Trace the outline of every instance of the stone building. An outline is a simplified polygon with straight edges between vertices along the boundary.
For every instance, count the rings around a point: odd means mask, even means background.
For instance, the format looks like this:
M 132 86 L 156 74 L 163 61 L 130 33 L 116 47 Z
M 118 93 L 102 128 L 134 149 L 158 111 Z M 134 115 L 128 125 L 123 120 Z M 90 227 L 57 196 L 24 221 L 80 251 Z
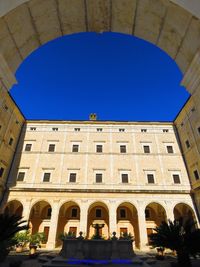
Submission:
M 64 232 L 73 232 L 77 235 L 79 231 L 83 231 L 84 235 L 90 238 L 95 233 L 91 223 L 105 223 L 101 234 L 107 238 L 116 230 L 118 237 L 123 233 L 131 233 L 135 238 L 135 247 L 144 248 L 148 243 L 148 236 L 162 220 L 184 217 L 190 217 L 197 221 L 196 207 L 191 192 L 191 185 L 184 160 L 177 130 L 173 122 L 126 122 L 90 120 L 88 121 L 25 121 L 20 136 L 18 144 L 9 174 L 7 185 L 9 192 L 7 204 L 4 199 L 4 208 L 7 212 L 21 214 L 30 222 L 32 232 L 45 232 L 47 236 L 47 248 L 53 248 L 60 245 L 59 235 Z

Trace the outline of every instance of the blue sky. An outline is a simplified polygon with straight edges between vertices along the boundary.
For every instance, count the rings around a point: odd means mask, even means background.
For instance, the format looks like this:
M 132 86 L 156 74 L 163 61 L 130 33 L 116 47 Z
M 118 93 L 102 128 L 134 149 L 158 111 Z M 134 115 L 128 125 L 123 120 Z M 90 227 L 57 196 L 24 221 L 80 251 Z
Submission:
M 27 119 L 87 120 L 90 113 L 97 113 L 99 120 L 149 121 L 172 121 L 175 117 L 189 96 L 184 87 L 180 86 L 182 75 L 175 62 L 164 52 L 155 46 L 145 41 L 131 36 L 114 33 L 105 33 L 101 34 L 91 33 L 80 33 L 59 38 L 44 45 L 35 51 L 21 64 L 16 73 L 18 84 L 12 88 L 11 94 L 24 114 Z

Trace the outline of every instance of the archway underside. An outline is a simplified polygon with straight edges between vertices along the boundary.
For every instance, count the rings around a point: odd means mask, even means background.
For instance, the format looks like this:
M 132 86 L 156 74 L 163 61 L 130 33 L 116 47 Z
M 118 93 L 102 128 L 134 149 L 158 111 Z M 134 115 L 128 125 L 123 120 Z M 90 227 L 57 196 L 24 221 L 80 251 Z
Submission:
M 199 47 L 200 41 L 200 21 L 187 11 L 179 6 L 167 0 L 113 0 L 115 1 L 107 0 L 75 0 L 71 1 L 65 0 L 31 0 L 15 8 L 4 16 L 0 18 L 0 52 L 3 56 L 11 70 L 14 73 L 22 61 L 33 51 L 49 41 L 64 35 L 68 34 L 91 31 L 99 32 L 99 33 L 107 31 L 118 32 L 137 36 L 158 46 L 174 59 L 184 74 L 185 70 L 186 71 Z

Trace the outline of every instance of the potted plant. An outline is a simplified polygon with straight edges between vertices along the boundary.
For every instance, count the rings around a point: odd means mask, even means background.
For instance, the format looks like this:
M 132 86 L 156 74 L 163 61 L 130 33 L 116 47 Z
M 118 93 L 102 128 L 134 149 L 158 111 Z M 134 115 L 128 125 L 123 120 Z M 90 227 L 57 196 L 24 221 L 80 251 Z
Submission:
M 15 248 L 16 246 L 16 252 L 22 252 L 24 247 L 28 242 L 29 241 L 29 237 L 28 234 L 29 234 L 28 230 L 24 231 L 21 231 L 16 233 L 14 237 L 14 239 L 16 243 Z
M 41 243 L 45 241 L 46 239 L 45 235 L 42 231 L 42 233 L 36 233 L 29 236 L 29 241 L 30 255 L 35 255 L 36 251 L 37 248 L 40 247 L 41 247 Z

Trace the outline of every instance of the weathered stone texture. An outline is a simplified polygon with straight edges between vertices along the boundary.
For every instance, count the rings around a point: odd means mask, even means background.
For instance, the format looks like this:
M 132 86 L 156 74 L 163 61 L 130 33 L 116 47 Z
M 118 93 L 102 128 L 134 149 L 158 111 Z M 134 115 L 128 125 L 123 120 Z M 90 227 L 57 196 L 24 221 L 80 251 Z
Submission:
M 87 10 L 88 26 L 88 30 L 91 31 L 98 32 L 109 31 L 110 29 L 110 12 L 111 14 L 110 5 L 110 1 L 108 0 L 88 0 L 86 1 L 87 5 Z
M 155 44 L 157 40 L 162 26 L 163 20 L 164 17 L 167 9 L 168 3 L 168 1 L 156 0 L 142 0 L 144 1 L 139 1 L 138 4 L 136 16 L 135 29 L 134 35 L 151 42 Z
M 112 18 L 111 31 L 115 32 L 119 32 L 128 34 L 132 34 L 134 23 L 135 14 L 136 6 L 136 0 L 116 0 L 112 1 Z
M 85 11 L 84 0 L 72 0 L 74 1 L 68 0 L 58 0 L 58 7 L 61 24 L 61 29 L 62 27 L 63 34 L 77 33 L 86 31 L 86 18 Z
M 28 2 L 33 19 L 34 23 L 35 23 L 37 31 L 39 35 L 39 38 L 42 44 L 43 44 L 60 36 L 61 36 L 61 32 L 60 25 L 58 17 L 57 6 L 55 0 L 44 0 L 46 1 L 40 0 L 32 0 Z
M 164 50 L 173 58 L 175 57 L 177 53 L 188 27 L 191 19 L 192 18 L 191 14 L 190 14 L 182 8 L 172 4 L 169 5 L 167 13 L 164 23 L 162 31 L 158 42 L 158 46 Z

